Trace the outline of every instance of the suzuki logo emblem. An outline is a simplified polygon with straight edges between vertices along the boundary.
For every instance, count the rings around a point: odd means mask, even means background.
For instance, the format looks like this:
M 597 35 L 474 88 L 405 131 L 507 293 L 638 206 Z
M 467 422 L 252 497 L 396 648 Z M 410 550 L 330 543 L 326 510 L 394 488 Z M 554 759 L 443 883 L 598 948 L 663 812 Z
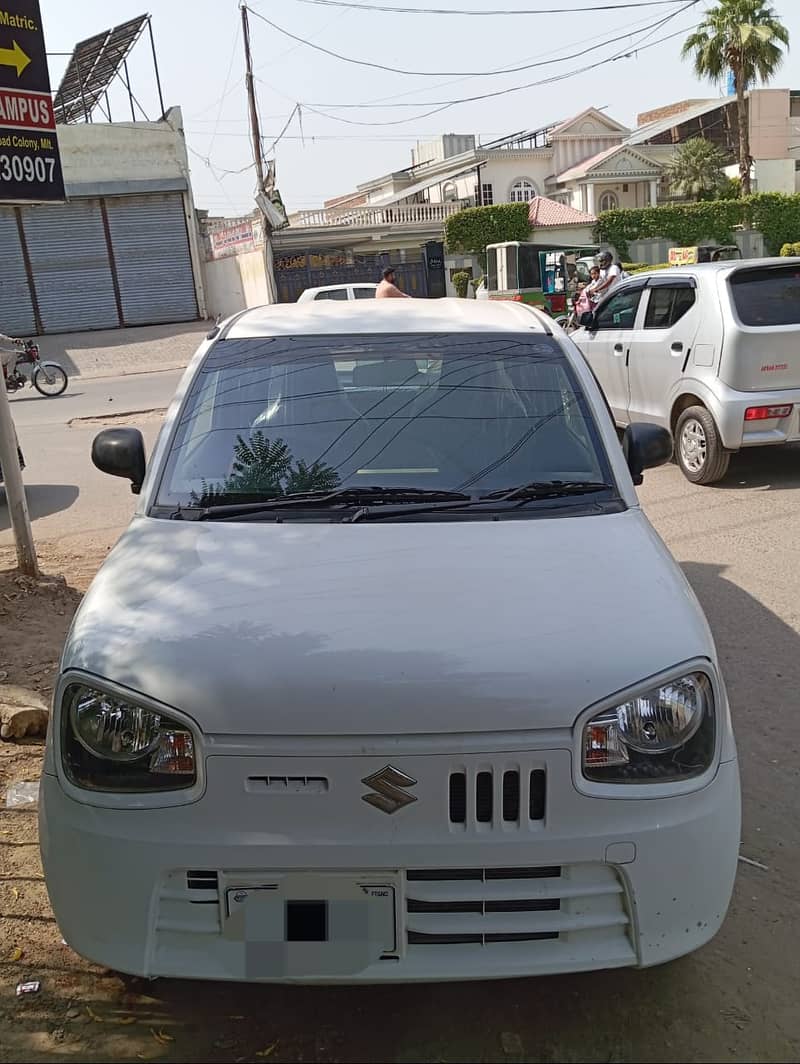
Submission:
M 416 780 L 391 765 L 387 765 L 377 772 L 362 779 L 362 783 L 372 789 L 371 793 L 362 795 L 362 800 L 388 814 L 392 814 L 418 800 L 415 795 L 407 793 L 406 789 L 417 785 Z

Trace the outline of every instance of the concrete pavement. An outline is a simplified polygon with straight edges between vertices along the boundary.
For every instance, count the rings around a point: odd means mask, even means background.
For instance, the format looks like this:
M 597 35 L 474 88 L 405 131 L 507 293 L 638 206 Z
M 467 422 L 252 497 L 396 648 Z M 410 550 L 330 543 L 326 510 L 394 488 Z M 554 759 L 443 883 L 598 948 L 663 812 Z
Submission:
M 78 333 L 46 335 L 38 339 L 42 359 L 60 362 L 71 377 L 92 378 L 158 371 L 183 367 L 187 364 L 203 337 L 212 326 L 207 320 L 186 323 Z

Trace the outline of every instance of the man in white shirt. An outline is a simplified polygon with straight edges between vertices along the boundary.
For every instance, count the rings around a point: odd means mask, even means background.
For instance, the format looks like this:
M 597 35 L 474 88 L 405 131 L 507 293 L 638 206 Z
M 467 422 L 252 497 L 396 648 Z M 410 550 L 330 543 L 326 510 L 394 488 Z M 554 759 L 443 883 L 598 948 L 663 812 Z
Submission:
M 601 271 L 601 278 L 600 283 L 593 291 L 595 298 L 601 299 L 608 295 L 615 285 L 620 281 L 622 272 L 619 266 L 614 263 L 613 258 L 610 252 L 605 251 L 600 254 L 598 261 Z

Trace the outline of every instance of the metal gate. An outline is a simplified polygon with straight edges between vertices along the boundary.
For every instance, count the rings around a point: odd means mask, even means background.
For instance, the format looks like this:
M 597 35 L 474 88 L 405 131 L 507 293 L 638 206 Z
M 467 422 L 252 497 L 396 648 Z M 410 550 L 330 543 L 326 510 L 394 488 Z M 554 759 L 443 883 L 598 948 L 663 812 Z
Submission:
M 195 320 L 198 316 L 194 274 L 182 196 L 179 192 L 112 198 L 74 199 L 64 204 L 12 208 L 0 207 L 0 331 L 20 335 L 88 330 Z
M 16 212 L 10 208 L 2 208 L 0 212 L 0 332 L 12 335 L 29 335 L 36 332 L 35 319 L 19 237 Z
M 24 233 L 43 332 L 112 328 L 119 325 L 119 321 L 99 200 L 76 200 L 69 203 L 26 208 L 22 212 Z
M 181 194 L 159 194 L 106 199 L 105 203 L 112 251 L 124 325 L 135 325 L 186 321 L 198 317 L 198 311 L 183 200 Z
M 357 256 L 354 262 L 316 268 L 311 265 L 312 253 L 276 254 L 275 259 L 275 272 L 279 303 L 295 302 L 305 289 L 340 284 L 375 283 L 380 280 L 382 269 L 390 263 L 395 267 L 399 286 L 410 295 L 419 298 L 428 296 L 427 278 L 424 262 L 401 263 L 393 261 L 388 254 Z

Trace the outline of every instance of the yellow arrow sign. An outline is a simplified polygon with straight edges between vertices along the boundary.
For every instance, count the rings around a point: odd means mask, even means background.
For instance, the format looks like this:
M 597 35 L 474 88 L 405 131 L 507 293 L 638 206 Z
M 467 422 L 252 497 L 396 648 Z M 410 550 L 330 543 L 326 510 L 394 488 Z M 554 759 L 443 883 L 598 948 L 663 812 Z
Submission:
M 17 76 L 19 77 L 29 64 L 31 60 L 21 48 L 15 40 L 11 48 L 0 48 L 0 65 L 16 67 Z

